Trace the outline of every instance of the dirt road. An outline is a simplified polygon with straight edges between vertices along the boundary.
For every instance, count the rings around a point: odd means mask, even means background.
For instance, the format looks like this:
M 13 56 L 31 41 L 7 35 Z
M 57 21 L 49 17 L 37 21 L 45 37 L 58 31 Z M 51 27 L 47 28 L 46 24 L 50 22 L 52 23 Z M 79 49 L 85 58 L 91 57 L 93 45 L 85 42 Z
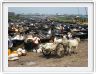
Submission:
M 78 48 L 78 53 L 77 54 L 73 54 L 70 56 L 65 56 L 61 58 L 53 58 L 53 57 L 48 59 L 43 56 L 42 53 L 40 53 L 28 52 L 26 56 L 22 56 L 18 59 L 20 60 L 13 61 L 9 61 L 8 66 L 11 67 L 87 67 L 88 65 L 88 41 L 86 40 L 82 41 L 81 41 Z

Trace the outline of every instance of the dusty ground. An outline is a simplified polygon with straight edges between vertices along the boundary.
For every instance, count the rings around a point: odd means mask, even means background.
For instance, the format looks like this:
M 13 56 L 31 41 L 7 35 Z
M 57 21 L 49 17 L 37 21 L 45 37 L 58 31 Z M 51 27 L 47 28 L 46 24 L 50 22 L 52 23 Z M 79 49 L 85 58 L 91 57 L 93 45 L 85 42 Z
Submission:
M 53 57 L 48 59 L 43 56 L 42 53 L 40 53 L 28 52 L 26 56 L 21 56 L 19 60 L 13 61 L 9 61 L 9 62 L 8 66 L 11 67 L 87 67 L 88 65 L 88 41 L 86 40 L 82 41 L 81 41 L 78 48 L 78 53 L 77 54 L 73 54 L 70 56 L 65 56 L 61 58 L 53 58 Z

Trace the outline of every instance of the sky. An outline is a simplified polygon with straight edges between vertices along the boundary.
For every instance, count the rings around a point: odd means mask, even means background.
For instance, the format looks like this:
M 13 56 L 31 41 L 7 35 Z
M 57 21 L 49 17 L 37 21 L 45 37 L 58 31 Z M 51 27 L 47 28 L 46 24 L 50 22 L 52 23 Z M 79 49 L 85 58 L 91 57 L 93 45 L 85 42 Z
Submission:
M 55 13 L 62 14 L 75 15 L 79 15 L 77 14 L 82 15 L 86 15 L 87 11 L 88 13 L 88 8 L 84 7 L 9 7 L 8 10 L 8 12 L 15 12 L 17 14 L 33 14 L 37 13 L 42 14 L 57 14 Z

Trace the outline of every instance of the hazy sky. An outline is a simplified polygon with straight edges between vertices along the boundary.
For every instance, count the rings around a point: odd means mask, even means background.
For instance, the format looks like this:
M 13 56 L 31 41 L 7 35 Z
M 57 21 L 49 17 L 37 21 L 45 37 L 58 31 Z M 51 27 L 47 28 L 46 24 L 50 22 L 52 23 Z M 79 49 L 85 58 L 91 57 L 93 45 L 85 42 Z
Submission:
M 8 12 L 15 12 L 17 14 L 23 14 L 21 13 L 28 14 L 32 14 L 36 13 L 43 14 L 57 14 L 55 13 L 62 14 L 73 14 L 86 15 L 87 11 L 88 13 L 88 8 L 82 7 L 9 7 L 8 10 Z

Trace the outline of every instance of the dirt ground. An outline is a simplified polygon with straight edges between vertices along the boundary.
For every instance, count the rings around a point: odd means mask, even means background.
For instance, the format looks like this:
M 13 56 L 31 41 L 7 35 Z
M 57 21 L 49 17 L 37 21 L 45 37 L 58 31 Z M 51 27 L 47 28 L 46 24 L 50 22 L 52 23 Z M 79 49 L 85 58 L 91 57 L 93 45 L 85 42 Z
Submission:
M 70 56 L 65 56 L 61 58 L 56 58 L 52 57 L 47 59 L 47 58 L 44 57 L 42 53 L 40 53 L 28 52 L 26 56 L 22 56 L 18 59 L 20 60 L 13 61 L 9 61 L 8 64 L 9 67 L 87 67 L 88 65 L 88 41 L 86 40 L 82 41 L 81 41 L 79 45 L 78 49 L 77 53 L 78 52 L 77 54 L 73 54 Z

